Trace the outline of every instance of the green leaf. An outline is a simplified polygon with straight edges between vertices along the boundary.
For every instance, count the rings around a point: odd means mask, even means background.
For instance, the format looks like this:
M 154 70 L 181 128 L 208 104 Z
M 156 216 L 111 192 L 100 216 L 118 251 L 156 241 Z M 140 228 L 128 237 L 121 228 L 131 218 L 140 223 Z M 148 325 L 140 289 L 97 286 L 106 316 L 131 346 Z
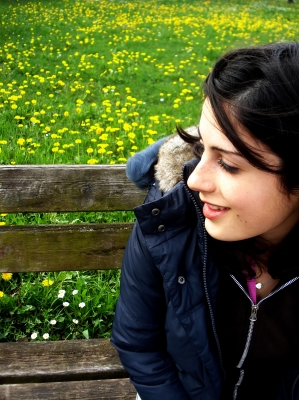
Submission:
M 89 333 L 88 329 L 82 332 L 85 338 L 88 339 L 89 339 Z

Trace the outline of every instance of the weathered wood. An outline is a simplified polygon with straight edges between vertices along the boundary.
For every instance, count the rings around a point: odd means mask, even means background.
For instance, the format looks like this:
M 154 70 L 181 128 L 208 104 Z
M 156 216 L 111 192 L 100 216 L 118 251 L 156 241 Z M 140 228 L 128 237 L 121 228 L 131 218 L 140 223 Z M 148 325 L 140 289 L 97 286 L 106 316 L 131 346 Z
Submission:
M 113 269 L 120 268 L 124 250 L 133 225 L 128 223 L 121 224 L 95 224 L 61 225 L 21 226 L 0 227 L 0 272 L 20 272 L 76 270 Z
M 136 188 L 127 178 L 125 172 L 125 165 L 28 165 L 22 166 L 16 165 L 0 166 L 0 209 L 2 213 L 31 212 L 47 212 L 97 211 L 130 210 L 143 201 L 145 192 Z
M 121 364 L 116 351 L 111 345 L 108 339 L 92 339 L 90 340 L 60 341 L 54 342 L 0 343 L 0 400 L 11 400 L 76 399 L 81 400 L 122 399 L 135 400 L 136 391 L 127 378 L 127 374 Z M 124 165 L 113 166 L 60 165 L 0 166 L 0 212 L 32 212 L 105 211 L 128 210 L 143 202 L 145 192 L 138 190 L 126 178 Z M 0 272 L 18 272 L 111 269 L 120 268 L 124 250 L 133 224 L 98 224 L 19 226 L 0 226 Z
M 116 351 L 110 343 L 108 339 L 87 339 L 85 340 L 73 340 L 50 342 L 4 343 L 0 343 L 0 389 L 2 384 L 30 383 L 55 382 L 124 378 L 128 376 L 121 364 Z
M 79 381 L 80 382 L 62 382 L 37 384 L 15 385 L 6 385 L 0 386 L 0 399 L 3 400 L 74 400 L 112 400 L 116 399 L 129 400 L 135 400 L 136 396 L 136 391 L 135 389 L 128 379 L 113 379 L 111 380 Z

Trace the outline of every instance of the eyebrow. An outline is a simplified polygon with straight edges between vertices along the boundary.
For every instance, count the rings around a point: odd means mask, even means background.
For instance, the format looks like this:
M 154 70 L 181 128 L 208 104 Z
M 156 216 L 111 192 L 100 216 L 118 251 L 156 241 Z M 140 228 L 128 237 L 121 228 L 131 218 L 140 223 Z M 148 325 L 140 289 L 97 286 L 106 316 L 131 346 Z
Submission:
M 218 147 L 216 146 L 211 146 L 211 149 L 214 150 L 225 153 L 226 154 L 231 154 L 239 156 L 239 157 L 243 157 L 241 153 L 233 151 L 226 150 Z
M 217 151 L 227 154 L 237 155 L 238 156 L 244 158 L 242 154 L 238 152 L 226 150 L 221 148 L 217 146 L 211 146 L 211 149 Z M 203 141 L 199 127 L 199 125 L 197 128 L 199 136 L 199 141 L 203 142 Z

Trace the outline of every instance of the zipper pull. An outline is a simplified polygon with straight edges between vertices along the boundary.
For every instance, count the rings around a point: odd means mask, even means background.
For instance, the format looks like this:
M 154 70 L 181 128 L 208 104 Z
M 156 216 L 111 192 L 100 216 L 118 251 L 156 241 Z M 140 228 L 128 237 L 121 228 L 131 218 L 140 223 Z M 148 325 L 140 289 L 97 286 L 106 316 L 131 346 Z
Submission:
M 257 305 L 252 305 L 250 319 L 249 317 L 250 321 L 256 321 L 257 319 L 257 312 L 259 308 L 259 306 Z

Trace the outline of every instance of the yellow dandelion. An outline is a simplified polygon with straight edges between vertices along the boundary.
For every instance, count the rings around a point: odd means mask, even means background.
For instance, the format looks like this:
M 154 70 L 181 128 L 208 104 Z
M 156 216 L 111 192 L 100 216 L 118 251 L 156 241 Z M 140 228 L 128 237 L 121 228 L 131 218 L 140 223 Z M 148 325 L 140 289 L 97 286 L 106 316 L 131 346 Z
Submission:
M 89 159 L 87 162 L 87 164 L 94 164 L 98 163 L 98 160 L 94 159 Z
M 130 124 L 126 123 L 124 123 L 123 128 L 125 131 L 129 131 L 133 128 L 132 127 Z
M 88 147 L 86 151 L 88 154 L 93 153 L 93 148 L 89 147 L 89 149 Z
M 2 291 L 0 291 L 0 297 L 1 299 L 4 295 L 4 292 Z
M 20 137 L 17 141 L 17 144 L 21 146 L 25 143 L 25 139 L 21 138 Z
M 75 143 L 78 144 L 82 143 L 82 140 L 81 139 L 77 139 L 76 138 Z
M 0 226 L 2 226 L 6 225 L 6 223 L 2 221 L 0 222 Z
M 48 279 L 43 280 L 42 283 L 43 286 L 49 286 L 53 285 L 54 281 L 48 278 Z
M 3 273 L 1 274 L 2 278 L 3 279 L 7 281 L 9 281 L 12 277 L 13 274 L 11 273 Z
M 65 117 L 68 117 L 69 116 L 69 112 L 67 111 L 65 111 L 64 114 Z

